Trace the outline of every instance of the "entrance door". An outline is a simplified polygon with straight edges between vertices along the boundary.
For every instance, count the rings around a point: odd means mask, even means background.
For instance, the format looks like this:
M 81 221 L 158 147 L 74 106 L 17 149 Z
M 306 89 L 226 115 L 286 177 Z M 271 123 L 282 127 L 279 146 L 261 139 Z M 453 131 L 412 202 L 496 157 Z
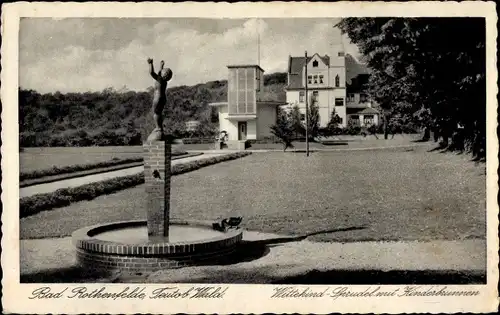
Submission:
M 239 128 L 238 136 L 238 140 L 246 140 L 247 138 L 247 122 L 238 122 L 238 130 Z

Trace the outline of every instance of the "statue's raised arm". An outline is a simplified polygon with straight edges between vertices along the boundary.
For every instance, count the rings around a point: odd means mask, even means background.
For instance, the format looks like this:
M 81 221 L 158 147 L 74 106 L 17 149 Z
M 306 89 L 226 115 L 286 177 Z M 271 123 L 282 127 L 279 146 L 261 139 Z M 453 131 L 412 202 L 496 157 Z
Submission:
M 148 57 L 147 61 L 149 65 L 149 72 L 152 77 L 156 80 L 158 81 L 159 77 L 160 76 L 156 74 L 154 70 L 153 59 L 149 58 Z M 162 67 L 160 68 L 163 68 L 163 64 Z

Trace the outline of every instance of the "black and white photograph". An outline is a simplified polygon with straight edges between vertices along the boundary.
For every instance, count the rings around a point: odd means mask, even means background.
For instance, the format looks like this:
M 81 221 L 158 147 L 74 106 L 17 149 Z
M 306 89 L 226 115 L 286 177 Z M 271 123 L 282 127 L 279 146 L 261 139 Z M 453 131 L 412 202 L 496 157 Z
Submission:
M 78 4 L 66 15 L 50 4 L 7 5 L 2 12 L 2 32 L 13 37 L 2 40 L 2 146 L 3 304 L 9 312 L 47 313 L 180 312 L 338 312 L 463 311 L 481 312 L 497 310 L 498 256 L 498 157 L 497 122 L 496 11 L 494 3 L 478 2 L 474 12 L 470 3 L 423 2 L 390 6 L 380 2 L 361 7 L 348 3 L 325 3 L 316 8 L 306 3 L 286 3 L 182 4 Z

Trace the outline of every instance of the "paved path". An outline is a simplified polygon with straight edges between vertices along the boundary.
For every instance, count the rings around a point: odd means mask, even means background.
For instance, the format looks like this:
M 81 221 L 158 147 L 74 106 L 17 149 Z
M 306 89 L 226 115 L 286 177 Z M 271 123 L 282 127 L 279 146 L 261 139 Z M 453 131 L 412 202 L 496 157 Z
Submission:
M 365 242 L 343 243 L 322 243 L 305 240 L 285 243 L 273 244 L 272 239 L 283 237 L 278 235 L 257 232 L 245 231 L 244 241 L 268 241 L 268 252 L 233 264 L 214 266 L 191 267 L 173 270 L 163 270 L 150 275 L 137 278 L 123 278 L 118 281 L 157 282 L 193 282 L 268 283 L 281 280 L 286 277 L 296 277 L 312 271 L 354 271 L 365 270 L 388 271 L 402 270 L 407 271 L 444 271 L 484 273 L 486 269 L 486 241 L 477 239 L 461 241 L 401 242 Z M 63 271 L 75 267 L 74 248 L 69 237 L 56 239 L 20 240 L 20 269 L 22 275 L 46 273 L 51 276 L 64 278 Z M 59 274 L 56 270 L 62 270 Z
M 31 196 L 36 194 L 40 194 L 52 192 L 62 188 L 77 187 L 86 184 L 124 176 L 132 175 L 141 173 L 144 169 L 143 165 L 131 168 L 85 176 L 63 180 L 55 182 L 41 184 L 20 188 L 19 195 L 20 198 Z M 216 152 L 212 153 L 172 160 L 172 165 L 187 163 L 197 160 L 201 160 L 229 153 L 227 152 Z

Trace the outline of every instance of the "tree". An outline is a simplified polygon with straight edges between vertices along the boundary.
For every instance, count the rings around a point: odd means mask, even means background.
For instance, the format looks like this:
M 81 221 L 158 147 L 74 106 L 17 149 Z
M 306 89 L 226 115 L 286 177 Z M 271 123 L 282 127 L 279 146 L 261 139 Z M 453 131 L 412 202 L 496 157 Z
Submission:
M 140 143 L 138 134 L 145 140 L 154 127 L 151 115 L 151 105 L 154 89 L 151 87 L 143 91 L 131 91 L 124 88 L 115 89 L 111 87 L 100 91 L 77 93 L 64 93 L 58 92 L 41 94 L 35 91 L 19 88 L 19 124 L 21 145 L 39 146 L 62 145 L 70 145 L 70 143 L 83 143 L 74 131 L 80 129 L 89 131 L 88 139 L 91 145 L 117 145 L 122 142 L 126 144 Z M 167 104 L 165 108 L 165 123 L 168 131 L 178 137 L 182 137 L 186 135 L 185 121 L 196 120 L 204 123 L 199 133 L 210 135 L 214 133 L 219 120 L 217 108 L 209 106 L 209 102 L 219 102 L 227 100 L 227 80 L 220 80 L 191 86 L 178 86 L 169 88 L 167 94 Z M 284 101 L 286 96 L 283 88 L 286 84 L 286 73 L 277 73 L 264 76 L 264 87 L 262 91 L 267 101 Z M 116 135 L 122 135 L 124 130 L 123 139 Z
M 338 129 L 340 124 L 341 124 L 342 120 L 338 114 L 336 112 L 334 107 L 330 116 L 330 119 L 327 125 L 327 129 L 330 134 L 334 134 L 336 133 Z
M 303 136 L 305 131 L 301 118 L 302 115 L 299 108 L 298 104 L 295 104 L 292 108 L 291 113 L 290 111 L 290 116 L 293 132 L 294 130 L 295 138 L 297 138 L 300 136 Z
M 428 141 L 430 138 L 430 129 L 434 126 L 433 130 L 438 131 L 434 128 L 438 125 L 434 122 L 433 124 L 433 118 L 430 109 L 422 107 L 422 108 L 417 111 L 414 113 L 415 121 L 421 128 L 424 128 L 424 132 L 423 139 L 424 141 Z
M 337 25 L 358 47 L 371 71 L 369 82 L 369 93 L 381 106 L 383 111 L 389 115 L 399 113 L 409 117 L 413 116 L 424 129 L 423 140 L 429 140 L 432 122 L 439 122 L 439 132 L 443 144 L 448 145 L 448 138 L 460 130 L 462 136 L 453 138 L 464 143 L 449 147 L 455 148 L 468 147 L 474 156 L 481 158 L 485 155 L 485 125 L 486 117 L 485 82 L 485 20 L 480 18 L 347 18 L 341 20 Z M 414 114 L 421 110 L 429 111 L 430 119 L 420 119 Z
M 320 118 L 319 113 L 319 108 L 317 100 L 314 99 L 314 97 L 311 97 L 310 103 L 308 107 L 307 116 L 308 114 L 308 134 L 309 138 L 314 138 L 318 136 L 319 132 L 320 123 L 319 122 Z
M 285 152 L 288 147 L 293 148 L 292 140 L 294 131 L 292 125 L 292 121 L 290 115 L 280 108 L 278 107 L 277 119 L 275 124 L 270 127 L 272 134 L 282 142 L 284 147 Z
M 217 135 L 218 131 L 218 124 L 214 123 L 212 123 L 209 119 L 205 119 L 200 121 L 196 128 L 194 132 L 195 137 L 209 138 L 213 138 Z

